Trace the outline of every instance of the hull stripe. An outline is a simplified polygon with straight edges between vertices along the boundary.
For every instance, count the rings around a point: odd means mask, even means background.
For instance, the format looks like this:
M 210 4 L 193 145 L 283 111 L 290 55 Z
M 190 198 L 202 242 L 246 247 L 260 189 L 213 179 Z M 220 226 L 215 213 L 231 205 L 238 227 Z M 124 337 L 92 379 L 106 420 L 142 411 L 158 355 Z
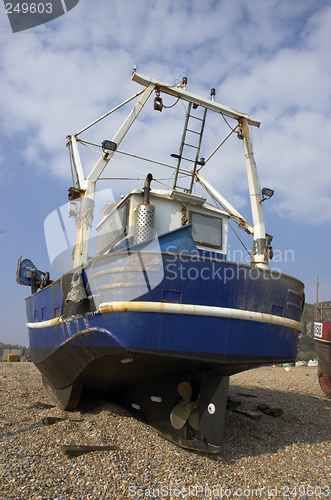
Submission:
M 185 304 L 178 304 L 162 302 L 148 302 L 136 301 L 134 302 L 108 302 L 100 304 L 99 309 L 99 313 L 133 312 L 162 313 L 219 317 L 264 323 L 282 326 L 294 329 L 301 332 L 301 324 L 294 320 L 278 316 L 258 312 L 227 308 L 208 306 Z M 39 329 L 53 327 L 63 322 L 62 318 L 58 317 L 50 320 L 40 322 L 28 323 L 26 326 L 30 329 Z
M 133 302 L 111 302 L 99 304 L 99 313 L 118 312 L 150 312 L 163 313 L 211 316 L 267 323 L 292 328 L 301 331 L 301 324 L 294 320 L 273 315 L 250 311 L 219 307 L 185 304 L 181 304 L 154 302 L 143 302 L 135 301 Z
M 47 320 L 39 322 L 30 323 L 26 323 L 27 328 L 32 329 L 37 329 L 48 328 L 56 326 L 65 321 L 60 317 L 57 317 L 50 320 Z

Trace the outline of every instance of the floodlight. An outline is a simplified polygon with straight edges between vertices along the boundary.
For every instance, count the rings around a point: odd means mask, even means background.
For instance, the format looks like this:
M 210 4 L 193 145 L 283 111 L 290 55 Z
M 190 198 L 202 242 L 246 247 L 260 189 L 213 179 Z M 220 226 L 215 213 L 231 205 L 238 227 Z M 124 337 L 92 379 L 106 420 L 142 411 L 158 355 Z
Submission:
M 273 196 L 274 192 L 275 191 L 269 188 L 264 187 L 262 190 L 262 197 L 261 202 L 269 199 Z
M 106 150 L 111 151 L 115 151 L 117 146 L 118 145 L 114 142 L 109 140 L 104 140 L 102 143 L 102 150 L 104 151 Z
M 262 190 L 262 194 L 263 198 L 265 196 L 269 198 L 271 198 L 273 196 L 274 192 L 275 191 L 269 188 L 265 188 L 265 186 Z

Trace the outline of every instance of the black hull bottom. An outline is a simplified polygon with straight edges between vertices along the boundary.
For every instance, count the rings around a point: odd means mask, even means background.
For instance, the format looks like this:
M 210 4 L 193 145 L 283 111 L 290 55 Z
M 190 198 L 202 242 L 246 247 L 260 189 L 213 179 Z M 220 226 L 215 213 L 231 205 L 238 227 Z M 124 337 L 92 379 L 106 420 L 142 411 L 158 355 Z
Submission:
M 236 373 L 265 365 L 293 362 L 293 359 L 284 357 L 272 358 L 258 356 L 224 355 L 209 353 L 180 352 L 127 349 L 112 347 L 90 347 L 73 346 L 58 348 L 45 359 L 38 361 L 34 358 L 34 352 L 31 348 L 32 360 L 45 378 L 57 389 L 63 389 L 74 383 L 85 385 L 89 387 L 106 389 L 115 393 L 146 382 L 178 375 L 189 374 L 217 369 L 221 376 L 230 376 Z

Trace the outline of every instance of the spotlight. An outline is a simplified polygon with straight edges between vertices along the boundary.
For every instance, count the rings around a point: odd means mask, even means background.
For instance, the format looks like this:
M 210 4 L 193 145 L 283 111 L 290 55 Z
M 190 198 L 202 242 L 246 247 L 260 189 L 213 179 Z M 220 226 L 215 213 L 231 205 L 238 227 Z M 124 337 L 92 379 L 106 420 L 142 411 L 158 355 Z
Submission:
M 117 144 L 115 142 L 107 140 L 104 140 L 102 143 L 102 149 L 105 153 L 105 150 L 111 151 L 115 151 L 117 146 Z
M 264 187 L 262 190 L 262 199 L 260 200 L 261 202 L 269 199 L 273 196 L 274 192 L 275 191 L 269 188 Z

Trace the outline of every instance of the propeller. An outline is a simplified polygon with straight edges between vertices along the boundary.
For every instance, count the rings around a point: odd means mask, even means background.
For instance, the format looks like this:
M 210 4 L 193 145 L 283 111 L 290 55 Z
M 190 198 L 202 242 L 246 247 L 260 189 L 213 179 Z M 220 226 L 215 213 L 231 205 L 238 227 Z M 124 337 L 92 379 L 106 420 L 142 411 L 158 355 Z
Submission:
M 188 419 L 189 424 L 196 430 L 199 431 L 199 398 L 194 402 L 191 401 L 192 393 L 192 388 L 189 382 L 183 381 L 178 386 L 178 392 L 182 399 L 179 404 L 174 407 L 170 415 L 170 420 L 172 425 L 175 429 L 179 429 L 183 427 Z

